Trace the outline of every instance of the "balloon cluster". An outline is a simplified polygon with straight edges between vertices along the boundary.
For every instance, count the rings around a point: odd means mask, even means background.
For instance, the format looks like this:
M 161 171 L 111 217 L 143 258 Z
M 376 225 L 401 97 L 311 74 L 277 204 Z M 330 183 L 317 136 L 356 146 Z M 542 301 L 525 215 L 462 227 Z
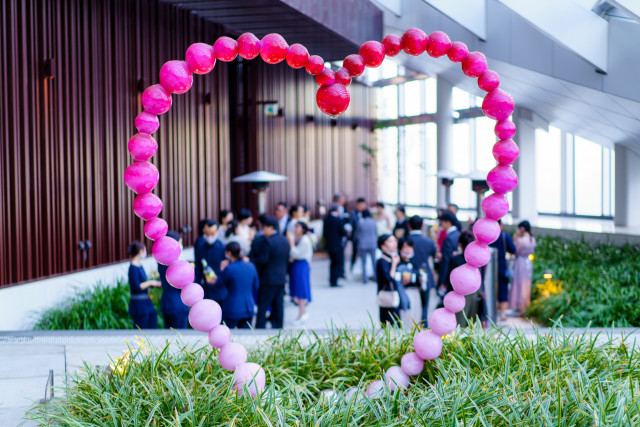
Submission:
M 347 56 L 337 71 L 326 68 L 322 57 L 311 55 L 300 43 L 289 46 L 281 34 L 269 34 L 260 39 L 250 33 L 243 34 L 237 40 L 227 37 L 219 37 L 212 46 L 204 43 L 193 43 L 186 51 L 185 60 L 167 61 L 160 70 L 159 83 L 149 87 L 142 93 L 141 102 L 144 110 L 134 119 L 138 132 L 128 141 L 128 149 L 135 162 L 126 169 L 124 177 L 126 185 L 137 194 L 133 204 L 134 214 L 146 221 L 144 228 L 145 236 L 154 241 L 152 253 L 157 262 L 168 266 L 167 279 L 171 285 L 181 290 L 182 301 L 190 307 L 189 322 L 194 329 L 208 333 L 210 345 L 219 350 L 218 358 L 222 368 L 235 372 L 235 388 L 240 395 L 245 387 L 254 398 L 264 390 L 266 379 L 264 370 L 257 364 L 247 362 L 247 350 L 240 344 L 232 342 L 229 328 L 221 324 L 222 312 L 217 302 L 204 299 L 204 289 L 194 282 L 194 268 L 189 262 L 179 260 L 181 250 L 178 242 L 166 235 L 168 228 L 167 222 L 158 217 L 163 207 L 162 201 L 151 192 L 159 182 L 159 171 L 148 160 L 157 152 L 157 143 L 151 135 L 159 129 L 158 115 L 166 113 L 172 106 L 172 94 L 183 94 L 191 88 L 194 74 L 206 74 L 213 70 L 217 60 L 229 63 L 239 56 L 245 59 L 260 57 L 270 65 L 285 61 L 292 68 L 305 68 L 306 72 L 314 76 L 319 86 L 315 101 L 322 112 L 334 117 L 343 113 L 349 105 L 350 95 L 347 86 L 368 67 L 379 67 L 386 56 L 395 57 L 402 51 L 414 57 L 425 52 L 433 57 L 447 56 L 451 61 L 460 63 L 464 74 L 478 79 L 478 87 L 487 92 L 481 107 L 486 116 L 498 121 L 494 130 L 498 140 L 492 150 L 498 165 L 488 173 L 487 183 L 494 192 L 481 203 L 486 217 L 478 220 L 472 229 L 477 240 L 469 245 L 464 252 L 466 264 L 451 271 L 451 280 L 454 290 L 444 297 L 444 307 L 433 311 L 428 320 L 430 329 L 417 333 L 414 338 L 414 351 L 403 355 L 400 365 L 389 368 L 382 379 L 372 382 L 365 393 L 371 398 L 381 396 L 385 382 L 390 390 L 407 387 L 411 377 L 422 373 L 424 361 L 438 358 L 442 350 L 442 337 L 456 329 L 455 313 L 465 308 L 465 296 L 478 290 L 481 284 L 480 267 L 488 263 L 490 256 L 489 244 L 499 238 L 500 230 L 497 220 L 507 214 L 509 207 L 505 194 L 514 190 L 517 184 L 517 175 L 511 166 L 518 156 L 519 149 L 512 139 L 516 127 L 509 118 L 514 108 L 513 97 L 499 88 L 499 76 L 488 68 L 485 56 L 479 52 L 470 52 L 464 43 L 451 41 L 445 33 L 437 31 L 428 35 L 418 28 L 410 28 L 401 37 L 389 34 L 381 42 L 368 41 L 362 45 L 357 54 Z M 349 396 L 358 390 L 350 389 Z

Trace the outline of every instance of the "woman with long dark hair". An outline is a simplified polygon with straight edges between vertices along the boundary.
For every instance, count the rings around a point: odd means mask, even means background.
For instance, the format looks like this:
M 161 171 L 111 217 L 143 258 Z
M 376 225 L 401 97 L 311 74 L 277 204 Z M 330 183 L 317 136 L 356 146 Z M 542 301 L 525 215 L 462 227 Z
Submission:
M 143 258 L 146 257 L 146 248 L 140 241 L 134 241 L 129 246 L 127 250 L 131 262 L 128 273 L 130 292 L 129 313 L 132 318 L 134 328 L 149 329 L 157 329 L 157 312 L 148 294 L 148 287 L 160 287 L 162 282 L 155 280 L 147 280 L 147 276 L 145 271 L 141 264 Z
M 394 324 L 398 320 L 400 313 L 400 302 L 399 297 L 396 297 L 392 305 L 390 299 L 381 304 L 380 292 L 388 292 L 397 293 L 399 286 L 395 279 L 396 271 L 398 265 L 400 261 L 397 251 L 398 245 L 397 240 L 392 234 L 384 234 L 378 238 L 378 248 L 382 251 L 382 255 L 376 263 L 376 276 L 378 292 L 379 314 L 381 324 Z
M 290 257 L 293 261 L 290 267 L 289 275 L 290 281 L 290 293 L 293 300 L 298 306 L 299 310 L 299 314 L 296 322 L 303 323 L 308 319 L 309 315 L 306 309 L 307 304 L 311 301 L 310 276 L 310 266 L 313 254 L 313 245 L 308 233 L 309 229 L 307 224 L 301 221 L 297 221 L 294 227 L 294 234 L 289 236 L 291 248 L 290 251 Z
M 511 309 L 517 311 L 520 317 L 530 304 L 531 300 L 532 270 L 532 261 L 530 257 L 534 252 L 536 245 L 536 241 L 531 232 L 531 226 L 529 222 L 525 220 L 518 224 L 518 231 L 514 237 L 514 241 L 516 249 L 516 256 L 511 290 L 509 297 L 509 304 Z

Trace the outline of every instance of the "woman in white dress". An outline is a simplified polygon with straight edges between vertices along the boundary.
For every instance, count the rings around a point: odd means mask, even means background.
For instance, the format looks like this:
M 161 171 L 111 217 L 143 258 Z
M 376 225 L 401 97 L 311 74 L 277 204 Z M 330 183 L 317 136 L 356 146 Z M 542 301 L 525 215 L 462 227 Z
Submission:
M 374 218 L 376 222 L 377 228 L 377 232 L 378 236 L 379 236 L 391 233 L 393 225 L 391 218 L 387 212 L 386 212 L 384 203 L 380 202 L 376 202 L 376 212 Z

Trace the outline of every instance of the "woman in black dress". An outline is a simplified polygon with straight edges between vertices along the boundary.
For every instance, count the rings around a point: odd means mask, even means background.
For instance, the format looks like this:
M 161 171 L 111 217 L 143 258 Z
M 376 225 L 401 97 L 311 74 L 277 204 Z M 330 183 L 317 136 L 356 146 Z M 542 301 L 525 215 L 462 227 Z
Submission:
M 149 329 L 157 329 L 157 312 L 148 294 L 148 287 L 160 287 L 162 282 L 155 280 L 148 280 L 144 269 L 141 264 L 142 259 L 146 256 L 146 250 L 144 245 L 140 242 L 134 241 L 128 248 L 127 252 L 130 257 L 131 262 L 128 273 L 130 290 L 131 293 L 129 305 L 129 313 L 132 318 L 134 328 Z
M 395 280 L 396 268 L 400 260 L 397 251 L 397 240 L 393 235 L 385 234 L 378 238 L 378 248 L 382 251 L 382 255 L 376 264 L 376 275 L 378 287 L 378 292 L 383 291 L 398 291 L 398 286 Z M 379 308 L 380 321 L 383 325 L 384 323 L 393 324 L 398 320 L 400 313 L 399 307 L 392 308 L 384 307 Z

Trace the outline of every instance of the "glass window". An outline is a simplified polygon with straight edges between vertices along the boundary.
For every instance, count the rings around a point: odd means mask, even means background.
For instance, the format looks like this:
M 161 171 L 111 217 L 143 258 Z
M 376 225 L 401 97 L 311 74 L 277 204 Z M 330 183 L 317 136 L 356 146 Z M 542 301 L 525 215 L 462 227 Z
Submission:
M 413 116 L 420 115 L 423 111 L 422 105 L 423 97 L 420 95 L 424 93 L 424 80 L 415 80 L 403 84 L 403 105 L 404 107 L 403 116 Z
M 493 146 L 497 138 L 495 136 L 494 131 L 495 121 L 492 120 L 486 117 L 480 117 L 474 120 L 475 128 L 475 138 L 476 144 L 475 155 L 475 169 L 488 172 L 497 164 L 492 153 Z
M 425 93 L 425 113 L 432 114 L 437 113 L 437 91 L 436 87 L 437 83 L 437 78 L 429 78 L 424 81 Z
M 394 204 L 398 203 L 398 133 L 398 128 L 390 127 L 378 131 L 379 133 L 379 142 L 380 142 L 377 161 L 378 165 L 378 188 L 380 199 L 388 203 Z
M 575 209 L 574 202 L 575 198 L 574 189 L 574 142 L 572 134 L 566 133 L 566 144 L 565 167 L 566 191 L 566 213 L 574 213 Z
M 430 206 L 437 206 L 437 188 L 438 184 L 436 175 L 437 171 L 437 125 L 434 123 L 428 123 L 425 125 L 426 131 L 426 147 L 424 160 L 426 167 L 426 204 Z
M 607 148 L 602 148 L 603 162 L 602 161 L 603 168 L 603 172 L 602 176 L 603 180 L 602 195 L 602 212 L 604 216 L 611 216 L 611 154 L 611 150 Z
M 389 119 L 394 119 L 398 118 L 398 87 L 395 85 L 389 85 L 381 88 L 379 94 L 378 113 L 378 117 L 384 120 Z
M 471 104 L 471 100 L 472 96 L 467 92 L 455 87 L 452 90 L 452 106 L 454 110 L 466 109 L 470 108 Z
M 598 144 L 576 136 L 574 142 L 575 168 L 575 213 L 581 215 L 587 215 L 602 216 L 602 189 L 603 185 L 602 172 L 602 147 Z
M 548 133 L 540 129 L 536 129 L 535 137 L 536 141 L 536 200 L 538 212 L 549 213 L 561 213 L 561 186 L 562 162 L 561 151 L 562 147 L 561 140 L 561 132 L 558 128 L 550 127 Z

